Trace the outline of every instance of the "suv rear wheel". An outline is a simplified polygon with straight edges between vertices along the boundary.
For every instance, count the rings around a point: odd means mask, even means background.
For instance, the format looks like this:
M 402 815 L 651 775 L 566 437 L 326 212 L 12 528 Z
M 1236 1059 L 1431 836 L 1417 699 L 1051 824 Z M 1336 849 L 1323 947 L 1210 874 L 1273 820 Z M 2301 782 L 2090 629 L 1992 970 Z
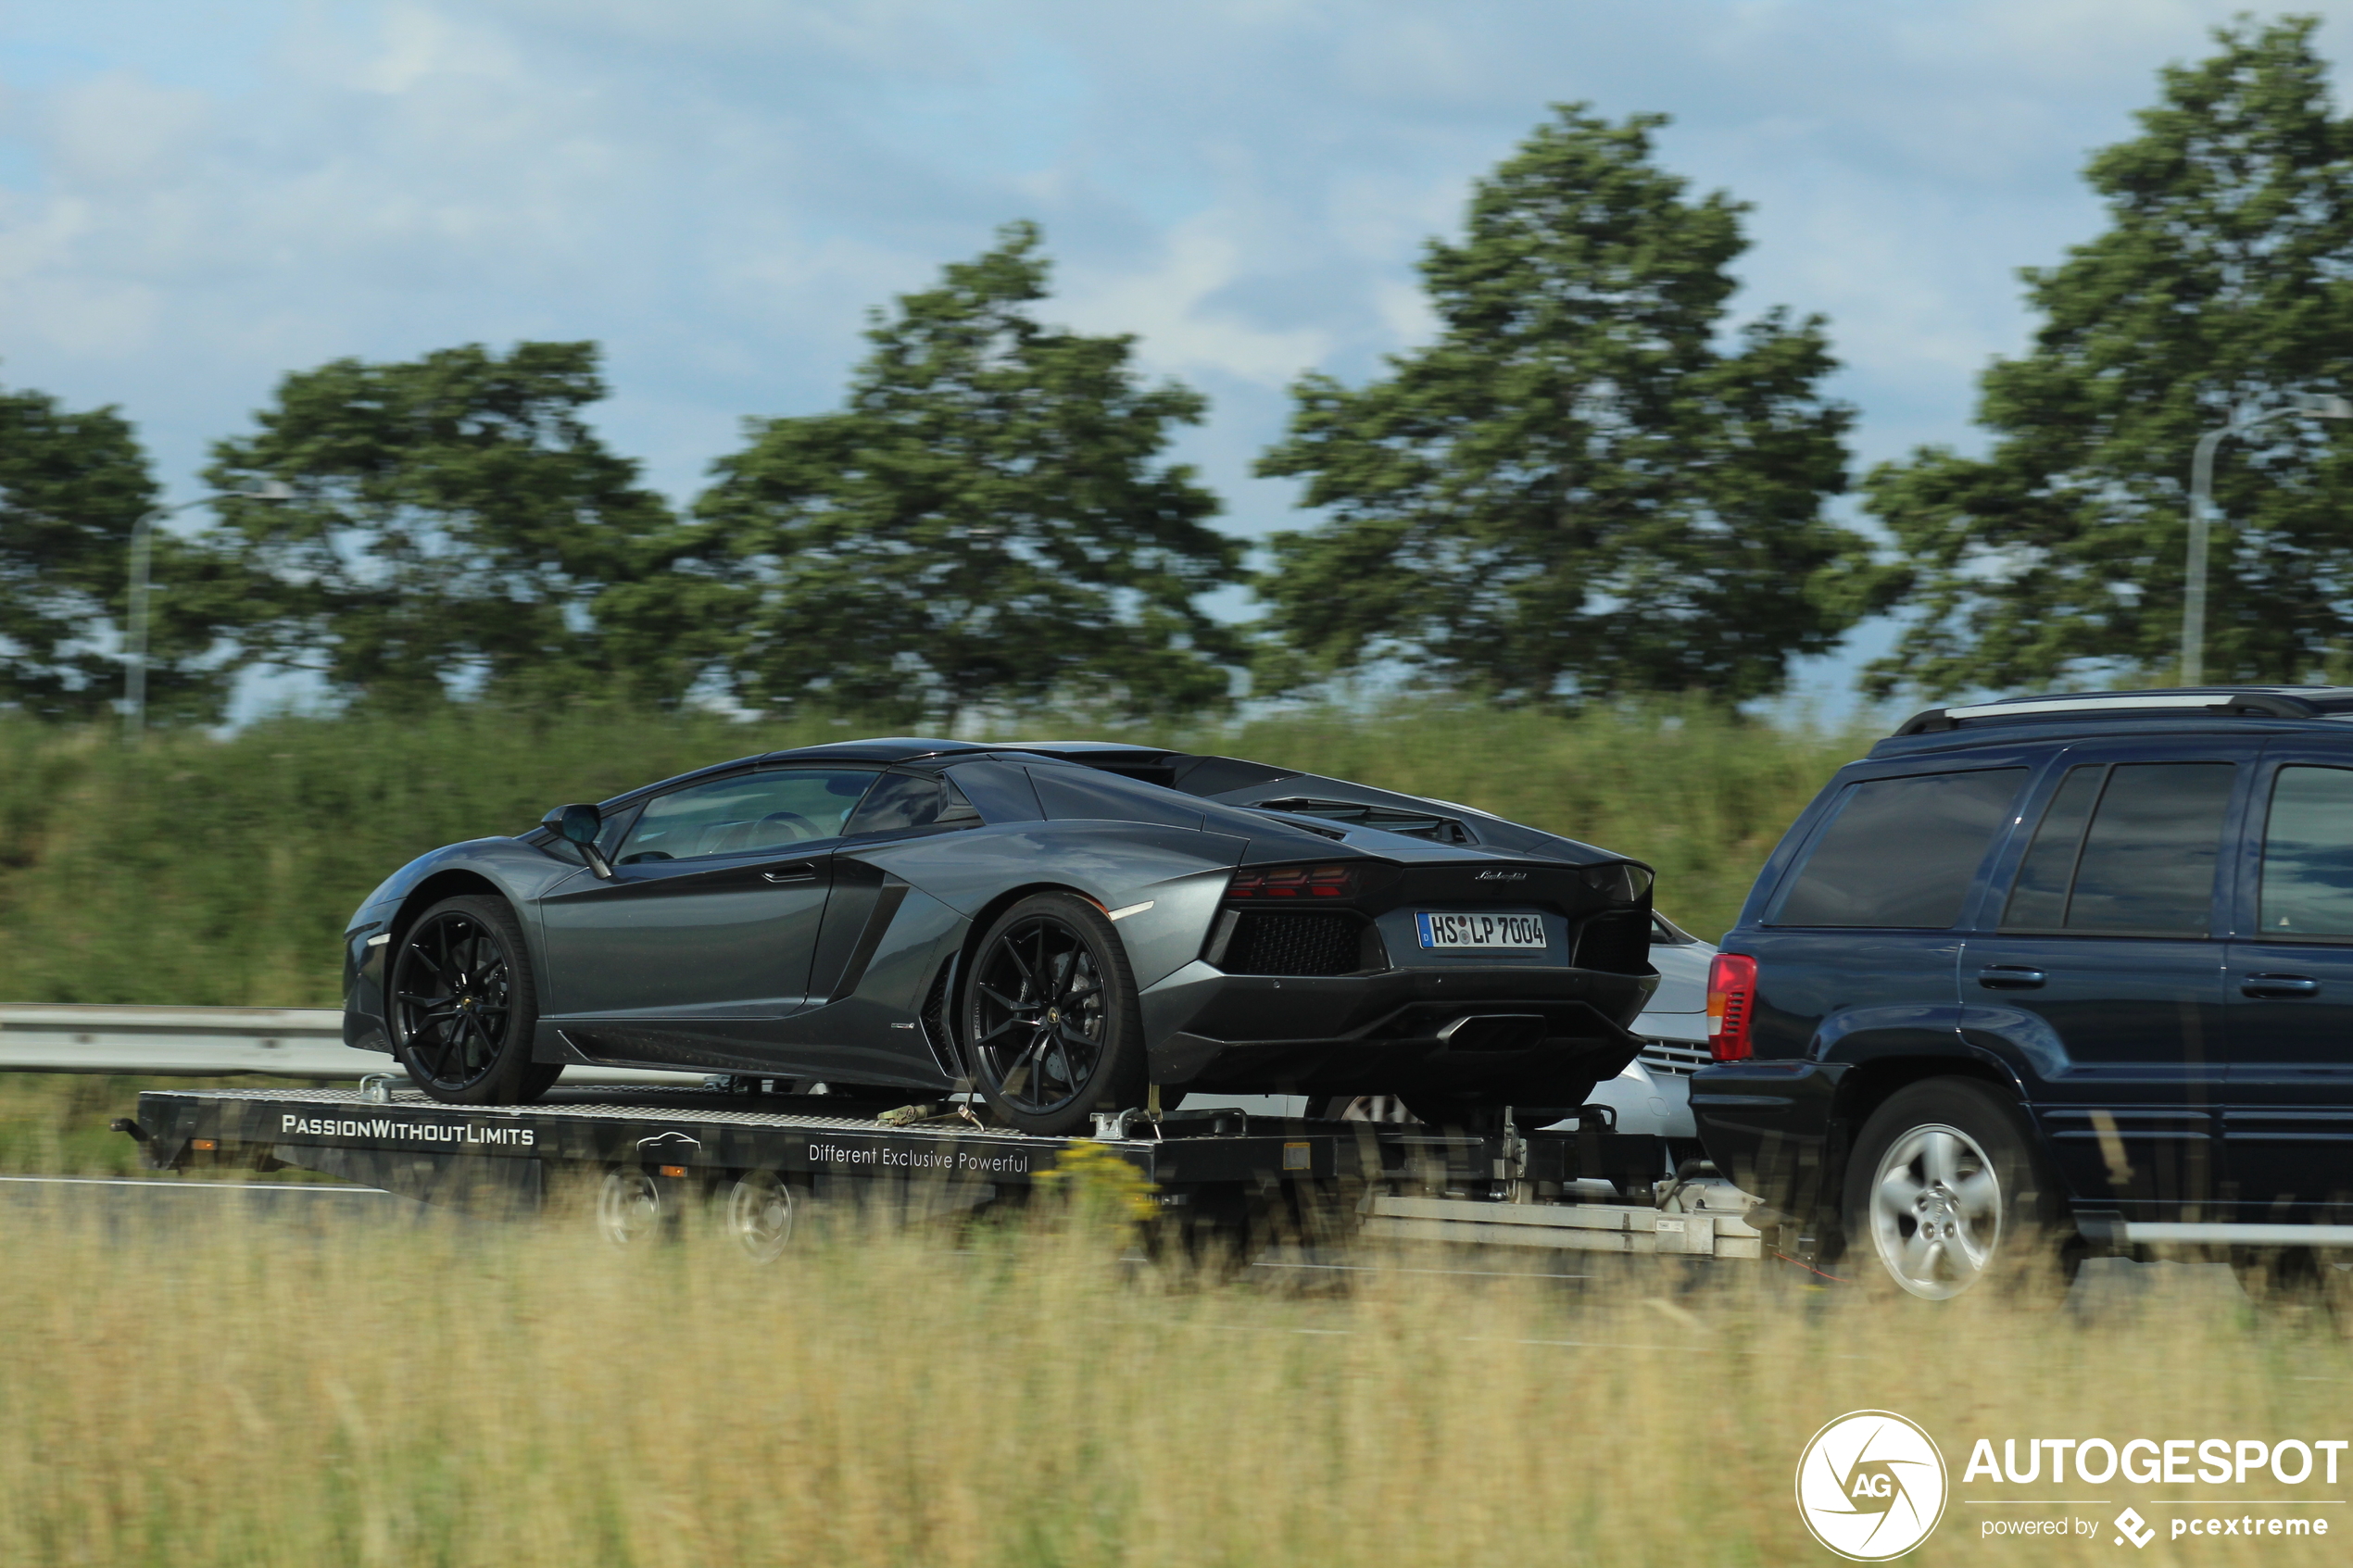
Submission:
M 2060 1259 L 2042 1255 L 2044 1243 L 2056 1241 L 2061 1215 L 2057 1191 L 2036 1155 L 2022 1113 L 2013 1101 L 1989 1085 L 1965 1078 L 1938 1078 L 1909 1085 L 1894 1094 L 1867 1120 L 1849 1158 L 1843 1204 L 1849 1269 L 1879 1270 L 1902 1291 L 1929 1300 L 1956 1298 L 1990 1277 L 2021 1277 Z

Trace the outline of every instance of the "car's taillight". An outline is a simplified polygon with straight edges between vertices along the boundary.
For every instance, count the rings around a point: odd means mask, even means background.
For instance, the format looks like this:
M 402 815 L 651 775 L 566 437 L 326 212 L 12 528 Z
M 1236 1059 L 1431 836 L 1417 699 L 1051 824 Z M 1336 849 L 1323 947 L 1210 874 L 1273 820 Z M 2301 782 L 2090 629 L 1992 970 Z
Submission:
M 1233 899 L 1275 900 L 1343 899 L 1353 895 L 1357 873 L 1352 865 L 1325 865 L 1257 868 L 1235 872 L 1225 896 Z
M 1749 955 L 1718 952 L 1711 961 L 1707 985 L 1706 1010 L 1712 1059 L 1718 1063 L 1745 1060 L 1753 1055 L 1751 1027 L 1756 985 L 1756 961 Z

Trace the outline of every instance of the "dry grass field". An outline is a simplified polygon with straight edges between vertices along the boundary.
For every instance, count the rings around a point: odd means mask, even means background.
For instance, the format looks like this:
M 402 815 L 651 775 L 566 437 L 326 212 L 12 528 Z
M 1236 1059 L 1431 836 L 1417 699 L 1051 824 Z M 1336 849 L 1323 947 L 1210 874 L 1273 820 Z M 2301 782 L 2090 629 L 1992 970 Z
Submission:
M 2173 1291 L 2092 1313 L 2020 1311 L 1986 1299 L 1938 1311 L 1737 1267 L 1696 1277 L 1653 1266 L 1568 1281 L 1425 1271 L 1461 1260 L 1403 1253 L 1313 1286 L 1202 1281 L 1126 1262 L 1104 1223 L 1047 1209 L 1020 1227 L 837 1229 L 760 1268 L 700 1231 L 645 1251 L 616 1251 L 573 1220 L 369 1231 L 197 1226 L 150 1236 L 16 1208 L 0 1210 L 0 1241 L 19 1283 L 0 1355 L 0 1563 L 625 1568 L 1090 1565 L 1746 1564 L 1832 1562 L 1803 1532 L 1792 1502 L 1792 1470 L 1810 1433 L 1858 1407 L 1901 1411 L 1937 1434 L 1956 1478 L 1969 1437 L 2341 1433 L 2353 1361 L 2328 1318 L 2293 1307 L 2255 1310 L 2215 1290 Z M 1982 1521 L 2065 1512 L 1956 1503 L 1915 1562 L 2117 1562 L 2108 1533 L 2088 1540 L 1984 1539 Z M 2153 1547 L 2149 1561 L 2341 1562 L 2336 1537 Z M 2353 1509 L 2309 1509 L 2353 1531 Z

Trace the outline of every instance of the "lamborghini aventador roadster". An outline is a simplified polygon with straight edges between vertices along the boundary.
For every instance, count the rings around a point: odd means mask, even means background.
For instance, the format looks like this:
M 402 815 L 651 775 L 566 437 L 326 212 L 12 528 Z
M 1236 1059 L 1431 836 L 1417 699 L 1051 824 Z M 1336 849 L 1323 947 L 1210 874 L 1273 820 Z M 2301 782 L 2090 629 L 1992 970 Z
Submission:
M 976 1093 L 1002 1123 L 1046 1135 L 1083 1129 L 1092 1112 L 1176 1102 L 1185 1092 L 1396 1095 L 1426 1121 L 1467 1124 L 1507 1105 L 1559 1115 L 1631 1060 L 1641 1042 L 1625 1029 L 1652 991 L 1650 871 L 1629 859 L 1454 805 L 1234 759 L 1096 744 L 1011 745 L 885 738 L 790 750 L 723 763 L 602 801 L 558 807 L 533 831 L 437 848 L 394 872 L 358 909 L 346 935 L 347 1042 L 395 1055 L 423 1091 L 449 1102 L 513 1103 L 536 1098 L 569 1062 L 693 1070 L 912 1098 Z

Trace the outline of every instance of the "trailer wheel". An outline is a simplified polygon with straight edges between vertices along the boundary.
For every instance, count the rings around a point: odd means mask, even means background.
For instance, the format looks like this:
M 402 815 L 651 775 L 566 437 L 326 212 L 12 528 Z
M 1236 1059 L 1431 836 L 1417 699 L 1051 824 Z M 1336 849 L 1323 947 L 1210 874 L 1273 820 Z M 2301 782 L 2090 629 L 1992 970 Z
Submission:
M 1049 892 L 1023 899 L 1005 912 L 983 937 L 964 987 L 963 1015 L 977 1087 L 1000 1121 L 1032 1134 L 1063 1136 L 1087 1128 L 1091 1113 L 1140 1106 L 1147 1093 L 1147 1069 L 1137 991 L 1122 939 L 1100 909 L 1074 895 Z
M 640 1169 L 623 1167 L 608 1171 L 601 1181 L 597 1202 L 597 1220 L 600 1234 L 614 1246 L 627 1248 L 667 1235 L 673 1229 L 676 1217 L 656 1181 Z
M 754 1263 L 773 1262 L 788 1247 L 795 1226 L 798 1207 L 792 1187 L 775 1172 L 754 1172 L 742 1176 L 733 1184 L 725 1198 L 723 1222 L 724 1228 Z

